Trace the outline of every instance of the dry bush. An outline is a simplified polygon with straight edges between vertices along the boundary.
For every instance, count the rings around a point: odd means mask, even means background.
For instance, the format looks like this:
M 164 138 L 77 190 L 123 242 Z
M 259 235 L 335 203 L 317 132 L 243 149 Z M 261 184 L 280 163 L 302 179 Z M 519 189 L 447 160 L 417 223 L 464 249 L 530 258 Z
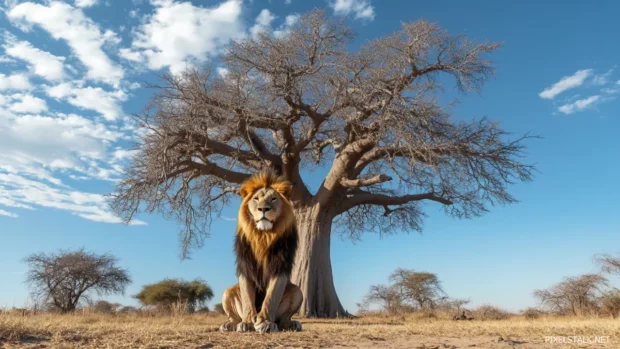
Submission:
M 222 304 L 220 303 L 218 303 L 214 305 L 213 312 L 220 314 L 225 315 L 225 312 Z
M 527 319 L 531 320 L 535 319 L 539 319 L 544 313 L 540 310 L 535 308 L 529 307 L 522 311 L 522 315 Z
M 616 319 L 620 314 L 620 291 L 616 291 L 609 294 L 604 295 L 601 299 L 602 311 L 603 314 L 608 315 Z
M 601 297 L 606 293 L 602 291 L 608 288 L 608 280 L 602 276 L 597 274 L 586 274 L 574 277 L 567 277 L 562 281 L 547 289 L 538 290 L 534 291 L 534 296 L 540 300 L 542 306 L 555 314 L 562 315 L 591 316 L 599 314 Z
M 182 316 L 183 316 L 189 313 L 189 304 L 187 300 L 178 300 L 170 305 L 170 312 L 173 317 Z
M 486 321 L 491 320 L 504 320 L 509 318 L 515 315 L 505 310 L 495 306 L 491 305 L 481 305 L 472 311 L 474 319 Z

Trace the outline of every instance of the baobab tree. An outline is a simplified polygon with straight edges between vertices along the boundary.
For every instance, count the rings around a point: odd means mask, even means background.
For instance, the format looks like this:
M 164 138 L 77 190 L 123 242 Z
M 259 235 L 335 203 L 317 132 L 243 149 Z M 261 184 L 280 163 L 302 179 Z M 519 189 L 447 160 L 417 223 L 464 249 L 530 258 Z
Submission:
M 300 243 L 292 278 L 305 295 L 300 315 L 332 317 L 345 314 L 334 287 L 330 256 L 330 242 L 333 224 L 355 239 L 365 232 L 420 231 L 423 216 L 422 203 L 426 201 L 440 204 L 448 215 L 464 218 L 477 216 L 487 211 L 489 205 L 511 203 L 516 200 L 506 191 L 510 182 L 530 180 L 533 168 L 522 162 L 525 135 L 512 139 L 499 125 L 484 118 L 467 122 L 452 120 L 449 106 L 439 102 L 437 96 L 442 90 L 443 75 L 453 78 L 459 92 L 477 91 L 493 73 L 491 63 L 482 57 L 499 47 L 494 43 L 475 43 L 461 36 L 451 36 L 436 25 L 423 21 L 404 24 L 395 34 L 371 41 L 354 53 L 347 49 L 354 35 L 344 22 L 328 20 L 322 11 L 318 10 L 304 15 L 288 32 L 275 35 L 267 32 L 232 43 L 212 67 L 191 68 L 179 75 L 164 75 L 150 103 L 137 118 L 141 136 L 136 145 L 136 153 L 114 195 L 111 207 L 128 222 L 139 210 L 157 212 L 178 219 L 182 225 L 181 240 L 183 253 L 203 243 L 211 222 L 232 199 L 240 183 L 259 170 L 274 170 L 293 184 L 292 202 L 299 228 Z M 328 172 L 317 191 L 310 191 L 303 177 L 317 167 Z

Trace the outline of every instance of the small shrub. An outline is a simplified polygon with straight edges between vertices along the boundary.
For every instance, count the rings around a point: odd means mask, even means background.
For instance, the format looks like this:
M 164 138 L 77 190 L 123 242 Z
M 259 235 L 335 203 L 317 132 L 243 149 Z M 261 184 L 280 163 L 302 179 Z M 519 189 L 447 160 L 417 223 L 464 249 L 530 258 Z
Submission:
M 523 310 L 522 314 L 525 318 L 530 320 L 537 319 L 541 317 L 542 313 L 540 310 L 535 308 L 530 307 L 524 310 Z
M 605 295 L 601 298 L 602 308 L 603 313 L 612 317 L 617 318 L 620 314 L 620 290 L 610 294 Z
M 215 304 L 213 311 L 216 313 L 217 313 L 225 315 L 225 312 L 222 304 L 220 303 L 216 304 Z
M 503 320 L 508 318 L 513 315 L 509 312 L 498 307 L 491 305 L 481 305 L 473 311 L 475 319 L 480 320 Z

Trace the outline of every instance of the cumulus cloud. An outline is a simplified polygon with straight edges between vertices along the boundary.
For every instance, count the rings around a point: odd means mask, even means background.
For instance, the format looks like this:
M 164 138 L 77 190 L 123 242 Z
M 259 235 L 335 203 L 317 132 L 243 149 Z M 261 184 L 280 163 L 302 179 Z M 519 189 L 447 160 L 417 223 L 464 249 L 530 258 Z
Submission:
M 113 215 L 108 208 L 107 199 L 103 195 L 60 188 L 36 181 L 31 180 L 20 175 L 0 173 L 0 196 L 16 202 L 24 202 L 41 207 L 50 208 L 67 211 L 73 214 L 92 221 L 110 223 L 121 223 L 121 219 Z M 145 224 L 145 222 L 139 220 L 135 220 L 129 223 L 139 225 Z
M 10 96 L 17 101 L 10 106 L 10 110 L 17 113 L 39 113 L 47 111 L 48 107 L 46 101 L 37 97 L 27 94 L 15 94 L 17 95 Z
M 290 31 L 291 27 L 295 25 L 298 21 L 300 17 L 300 15 L 296 14 L 292 14 L 287 16 L 286 15 L 285 21 L 278 29 L 273 32 L 273 35 L 278 38 L 287 35 Z
M 98 25 L 85 15 L 81 9 L 62 2 L 52 1 L 46 5 L 29 2 L 20 3 L 7 11 L 8 18 L 12 21 L 24 25 L 37 25 L 44 29 L 55 39 L 65 40 L 76 56 L 87 69 L 86 78 L 110 84 L 116 86 L 124 76 L 122 68 L 111 60 L 102 49 L 109 41 L 116 42 L 116 36 L 110 31 L 102 33 Z
M 25 74 L 21 73 L 15 73 L 11 75 L 7 75 L 0 73 L 0 91 L 5 90 L 27 90 L 32 88 L 32 87 L 28 78 Z
M 542 91 L 539 96 L 544 99 L 552 99 L 563 92 L 567 91 L 567 90 L 581 86 L 587 78 L 591 76 L 593 71 L 592 69 L 586 69 L 584 70 L 579 70 L 572 75 L 563 77 L 559 81 L 555 83 L 551 86 Z
M 355 19 L 374 20 L 375 14 L 373 6 L 370 3 L 370 1 L 364 0 L 337 0 L 330 2 L 329 6 L 333 9 L 336 15 L 348 15 L 353 14 Z
M 8 55 L 19 59 L 28 63 L 33 73 L 51 81 L 64 79 L 65 74 L 63 66 L 65 58 L 56 56 L 50 53 L 34 47 L 27 41 L 18 41 L 9 36 L 6 40 L 6 44 L 3 47 Z
M 12 218 L 17 218 L 18 216 L 17 214 L 5 211 L 5 210 L 0 209 L 0 216 L 4 216 Z
M 45 91 L 47 95 L 58 100 L 64 100 L 81 109 L 95 111 L 99 113 L 107 120 L 115 120 L 122 115 L 122 111 L 120 103 L 127 99 L 126 93 L 122 90 L 107 91 L 99 87 L 94 87 L 88 86 L 84 87 L 74 82 L 67 82 L 52 86 L 45 87 Z
M 561 112 L 565 114 L 571 114 L 594 106 L 597 102 L 601 101 L 601 95 L 594 95 L 587 98 L 578 100 L 574 102 L 562 105 L 557 109 Z
M 84 8 L 93 6 L 97 4 L 98 2 L 98 0 L 75 0 L 75 5 L 78 7 Z
M 15 63 L 16 61 L 8 56 L 2 55 L 0 57 L 0 63 Z
M 73 114 L 36 115 L 32 114 L 17 114 L 0 106 L 0 207 L 10 207 L 20 209 L 52 208 L 67 211 L 88 220 L 110 223 L 121 223 L 120 219 L 110 212 L 105 197 L 99 194 L 80 191 L 70 187 L 57 176 L 64 175 L 76 179 L 95 179 L 114 180 L 120 178 L 122 167 L 118 165 L 127 160 L 132 152 L 118 147 L 111 151 L 110 147 L 124 137 L 122 132 L 112 130 L 104 124 Z M 133 224 L 145 224 L 140 221 L 134 221 Z
M 188 64 L 204 62 L 208 57 L 218 53 L 223 45 L 227 44 L 231 39 L 243 35 L 243 25 L 241 15 L 242 0 L 229 0 L 211 8 L 196 6 L 189 2 L 182 2 L 170 0 L 152 0 L 151 2 L 155 7 L 155 12 L 145 18 L 144 23 L 135 30 L 131 48 L 124 48 L 120 50 L 120 55 L 127 60 L 145 64 L 149 69 L 156 70 L 168 67 L 172 73 L 181 72 Z
M 250 33 L 252 37 L 256 38 L 260 32 L 267 31 L 271 31 L 271 24 L 277 17 L 273 14 L 267 9 L 263 9 L 256 18 L 255 23 L 250 29 Z

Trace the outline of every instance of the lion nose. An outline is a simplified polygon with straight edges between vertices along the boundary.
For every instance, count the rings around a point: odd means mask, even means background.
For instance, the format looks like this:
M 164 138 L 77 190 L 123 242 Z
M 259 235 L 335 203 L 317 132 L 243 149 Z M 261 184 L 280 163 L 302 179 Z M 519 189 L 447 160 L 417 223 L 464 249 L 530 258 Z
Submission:
M 271 208 L 269 207 L 258 207 L 257 209 L 261 212 L 266 212 L 270 211 Z

